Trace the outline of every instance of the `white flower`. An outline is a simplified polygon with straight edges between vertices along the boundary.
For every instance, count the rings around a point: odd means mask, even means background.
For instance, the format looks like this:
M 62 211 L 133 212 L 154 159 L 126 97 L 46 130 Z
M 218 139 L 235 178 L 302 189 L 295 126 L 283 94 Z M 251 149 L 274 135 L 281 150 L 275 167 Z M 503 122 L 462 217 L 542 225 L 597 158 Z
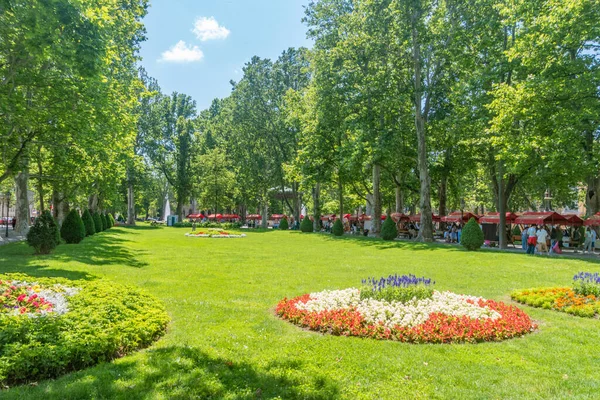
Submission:
M 312 312 L 342 309 L 354 307 L 364 317 L 366 322 L 372 324 L 381 324 L 391 328 L 395 326 L 412 327 L 419 325 L 427 321 L 432 313 L 438 313 L 451 316 L 465 316 L 475 319 L 489 318 L 494 319 L 501 318 L 499 313 L 487 307 L 477 305 L 481 298 L 473 296 L 461 295 L 450 292 L 442 292 L 434 291 L 431 298 L 418 300 L 414 299 L 404 303 L 395 301 L 390 302 L 383 300 L 369 299 L 360 300 L 360 290 L 355 288 L 350 289 L 327 291 L 310 294 L 310 298 L 306 303 L 298 302 L 295 308 Z

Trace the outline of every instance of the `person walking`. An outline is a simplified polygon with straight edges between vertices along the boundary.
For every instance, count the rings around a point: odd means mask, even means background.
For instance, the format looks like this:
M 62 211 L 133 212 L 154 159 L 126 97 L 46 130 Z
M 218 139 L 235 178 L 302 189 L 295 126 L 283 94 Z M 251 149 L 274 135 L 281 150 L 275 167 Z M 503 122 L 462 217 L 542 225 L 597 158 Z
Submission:
M 589 227 L 586 227 L 585 231 L 584 248 L 584 254 L 586 254 L 591 251 L 592 235 Z
M 540 254 L 544 253 L 548 254 L 548 248 L 547 243 L 548 233 L 545 229 L 544 226 L 540 226 L 536 234 L 537 238 L 537 243 L 539 247 L 539 252 Z
M 523 229 L 521 232 L 521 241 L 522 249 L 525 251 L 527 251 L 527 246 L 528 232 L 527 234 L 528 227 L 526 224 L 523 228 Z
M 16 217 L 13 217 L 11 224 L 12 226 L 13 232 L 15 229 L 17 220 Z
M 535 254 L 535 249 L 537 242 L 537 235 L 536 237 L 537 230 L 535 226 L 536 225 L 532 225 L 528 228 L 527 233 L 528 238 L 527 241 L 527 254 L 531 254 L 531 255 Z

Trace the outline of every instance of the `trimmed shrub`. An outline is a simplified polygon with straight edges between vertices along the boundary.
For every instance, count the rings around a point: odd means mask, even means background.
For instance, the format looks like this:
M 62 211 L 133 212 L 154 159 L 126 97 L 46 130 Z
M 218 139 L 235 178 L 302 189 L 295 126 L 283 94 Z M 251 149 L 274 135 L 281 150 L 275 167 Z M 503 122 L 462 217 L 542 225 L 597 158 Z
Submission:
M 82 220 L 84 224 L 86 233 L 86 236 L 91 236 L 95 234 L 96 232 L 94 221 L 92 215 L 89 210 L 86 209 L 83 214 L 82 216 Z
M 110 226 L 113 227 L 115 226 L 116 222 L 113 215 L 110 213 L 108 214 L 107 215 L 108 219 L 109 217 Z
M 103 231 L 103 226 L 101 218 L 99 213 L 97 211 L 93 213 L 93 217 L 95 228 L 96 233 L 99 233 Z
M 76 244 L 80 242 L 85 238 L 86 234 L 86 229 L 82 219 L 81 218 L 78 211 L 74 209 L 72 209 L 64 220 L 60 230 L 61 237 L 69 244 Z
M 114 359 L 150 345 L 165 333 L 169 318 L 162 303 L 155 298 L 132 287 L 120 285 L 103 279 L 88 281 L 73 281 L 61 278 L 49 278 L 33 277 L 20 274 L 0 275 L 2 281 L 20 281 L 19 285 L 36 284 L 40 286 L 39 296 L 43 297 L 45 291 L 63 292 L 67 307 L 65 314 L 59 315 L 52 312 L 44 316 L 36 316 L 3 314 L 0 326 L 0 383 L 4 386 L 27 383 L 55 377 Z
M 301 231 L 305 233 L 308 233 L 313 232 L 313 224 L 309 217 L 307 215 L 302 221 L 300 227 Z
M 461 237 L 461 242 L 462 246 L 471 251 L 477 250 L 483 245 L 484 241 L 484 236 L 483 232 L 481 228 L 474 218 L 471 218 L 467 224 L 463 227 Z
M 344 228 L 340 218 L 337 218 L 334 223 L 332 229 L 332 233 L 336 236 L 342 236 L 344 233 Z
M 280 222 L 279 227 L 280 230 L 288 230 L 289 228 L 289 224 L 287 218 L 283 218 Z
M 384 222 L 383 222 L 381 230 L 381 237 L 385 240 L 389 240 L 387 241 L 394 240 L 398 235 L 398 233 L 396 224 L 393 219 L 388 215 Z
M 103 228 L 103 230 L 108 230 L 110 228 L 107 217 L 106 216 L 104 213 L 101 213 L 100 216 L 102 222 Z
M 42 215 L 36 219 L 35 224 L 31 228 L 27 234 L 27 243 L 34 248 L 37 254 L 49 254 L 60 242 L 60 234 L 58 226 L 54 218 L 48 210 L 47 210 L 42 213 Z

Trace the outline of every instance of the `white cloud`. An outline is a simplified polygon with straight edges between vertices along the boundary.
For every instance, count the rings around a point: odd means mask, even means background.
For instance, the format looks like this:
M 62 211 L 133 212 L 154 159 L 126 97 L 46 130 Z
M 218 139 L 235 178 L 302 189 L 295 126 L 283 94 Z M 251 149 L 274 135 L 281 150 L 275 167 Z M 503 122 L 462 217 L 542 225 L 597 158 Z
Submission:
M 187 45 L 182 39 L 177 44 L 173 46 L 168 50 L 162 53 L 162 58 L 158 61 L 180 63 L 184 63 L 200 61 L 204 58 L 204 54 L 198 46 Z
M 195 20 L 194 28 L 192 31 L 201 41 L 205 41 L 217 39 L 224 39 L 229 36 L 230 32 L 226 27 L 220 26 L 214 17 L 200 17 Z

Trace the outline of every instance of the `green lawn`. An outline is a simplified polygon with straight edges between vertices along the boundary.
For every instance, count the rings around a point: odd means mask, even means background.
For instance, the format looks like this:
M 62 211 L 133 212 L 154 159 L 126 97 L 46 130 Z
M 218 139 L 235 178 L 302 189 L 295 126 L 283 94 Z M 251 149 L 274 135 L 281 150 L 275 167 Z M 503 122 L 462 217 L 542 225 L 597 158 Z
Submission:
M 512 289 L 542 286 L 570 285 L 572 276 L 579 271 L 600 271 L 600 265 L 594 261 L 539 257 L 487 251 L 470 254 L 455 247 L 409 243 L 389 243 L 361 238 L 341 238 L 293 232 L 250 232 L 245 239 L 200 239 L 184 237 L 185 229 L 140 227 L 131 229 L 115 228 L 76 245 L 61 245 L 52 256 L 35 257 L 24 243 L 0 246 L 0 272 L 23 272 L 35 276 L 59 276 L 76 279 L 100 276 L 139 287 L 163 300 L 172 319 L 167 335 L 151 348 L 116 361 L 33 386 L 12 388 L 0 392 L 0 398 L 63 399 L 87 398 L 176 399 L 201 398 L 235 399 L 272 398 L 374 399 L 429 398 L 533 399 L 598 398 L 600 391 L 600 321 L 522 306 L 539 325 L 539 331 L 521 338 L 495 343 L 448 345 L 420 345 L 321 335 L 301 329 L 275 317 L 274 308 L 279 299 L 321 290 L 358 286 L 362 278 L 399 273 L 411 273 L 435 278 L 437 290 L 447 290 L 507 301 Z

